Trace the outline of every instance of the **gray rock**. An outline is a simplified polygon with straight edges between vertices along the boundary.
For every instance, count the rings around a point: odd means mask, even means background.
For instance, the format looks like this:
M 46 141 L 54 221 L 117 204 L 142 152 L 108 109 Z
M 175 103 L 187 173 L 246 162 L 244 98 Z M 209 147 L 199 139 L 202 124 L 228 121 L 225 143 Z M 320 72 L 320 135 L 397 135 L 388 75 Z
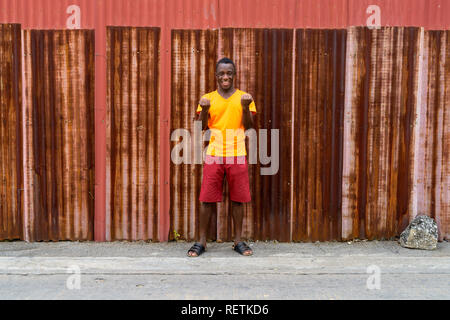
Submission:
M 412 248 L 430 250 L 436 249 L 437 245 L 438 237 L 438 232 L 437 223 L 431 218 L 425 215 L 419 215 L 414 218 L 405 230 L 401 233 L 399 241 L 401 246 L 408 248 Z

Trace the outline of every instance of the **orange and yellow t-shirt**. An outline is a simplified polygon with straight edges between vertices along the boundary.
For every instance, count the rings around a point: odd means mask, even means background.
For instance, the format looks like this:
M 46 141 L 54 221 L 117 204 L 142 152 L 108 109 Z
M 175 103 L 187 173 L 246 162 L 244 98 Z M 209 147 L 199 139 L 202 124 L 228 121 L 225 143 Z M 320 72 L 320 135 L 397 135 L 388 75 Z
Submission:
M 210 100 L 210 104 L 208 126 L 211 131 L 211 137 L 207 151 L 207 155 L 223 157 L 239 156 L 243 156 L 247 155 L 245 147 L 245 129 L 242 122 L 242 112 L 241 98 L 246 92 L 237 89 L 227 100 L 219 94 L 217 90 L 203 95 L 202 98 L 206 98 Z M 253 100 L 249 106 L 249 109 L 253 114 L 256 113 L 256 107 Z M 197 113 L 200 113 L 202 109 L 198 104 Z

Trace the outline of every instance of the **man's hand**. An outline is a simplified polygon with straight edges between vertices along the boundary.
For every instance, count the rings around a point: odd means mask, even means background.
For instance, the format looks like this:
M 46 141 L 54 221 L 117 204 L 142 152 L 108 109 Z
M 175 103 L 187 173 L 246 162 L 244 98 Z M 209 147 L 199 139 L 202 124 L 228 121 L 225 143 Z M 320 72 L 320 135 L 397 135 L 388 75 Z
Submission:
M 210 100 L 206 98 L 201 98 L 199 102 L 199 106 L 200 105 L 202 109 L 201 112 L 198 117 L 202 122 L 202 130 L 206 130 L 208 127 L 209 110 L 211 105 L 210 102 Z
M 249 110 L 249 106 L 252 102 L 253 101 L 253 97 L 249 94 L 246 93 L 241 96 L 241 104 L 243 109 L 243 113 L 242 122 L 245 129 L 246 130 L 253 128 L 253 117 L 250 111 Z
M 199 105 L 203 108 L 201 109 L 205 109 L 208 110 L 210 107 L 210 100 L 206 98 L 202 98 L 199 103 Z
M 241 103 L 244 109 L 248 109 L 249 107 L 249 106 L 253 100 L 252 96 L 251 95 L 246 93 L 247 94 L 242 95 L 241 99 Z

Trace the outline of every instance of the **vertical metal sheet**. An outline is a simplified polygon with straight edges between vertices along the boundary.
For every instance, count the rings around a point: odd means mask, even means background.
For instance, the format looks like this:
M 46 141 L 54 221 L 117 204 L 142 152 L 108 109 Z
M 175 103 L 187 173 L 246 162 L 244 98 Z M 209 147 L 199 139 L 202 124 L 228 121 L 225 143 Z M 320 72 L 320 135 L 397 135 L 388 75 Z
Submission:
M 246 205 L 243 229 L 243 236 L 248 239 L 262 240 L 275 239 L 282 241 L 291 241 L 290 229 L 291 195 L 291 165 L 292 157 L 291 134 L 292 113 L 293 39 L 293 30 L 285 29 L 220 29 L 219 44 L 219 58 L 226 56 L 234 60 L 237 70 L 236 87 L 253 95 L 257 109 L 256 122 L 255 126 L 259 134 L 259 129 L 267 129 L 268 156 L 271 156 L 271 134 L 273 129 L 278 130 L 279 134 L 279 168 L 277 173 L 273 175 L 261 175 L 261 167 L 268 167 L 259 163 L 255 165 L 250 165 L 249 175 L 252 200 L 251 205 Z M 218 206 L 218 239 L 229 240 L 233 239 L 233 230 L 231 216 L 231 203 L 227 197 L 226 201 Z
M 107 27 L 107 79 L 108 83 L 107 106 L 107 114 L 108 124 L 107 128 L 106 213 L 106 240 L 158 240 L 158 221 L 159 157 L 158 147 L 159 141 L 159 70 L 158 60 L 159 54 L 159 28 Z
M 201 136 L 201 124 L 199 132 L 194 132 L 194 120 L 199 99 L 203 94 L 215 90 L 215 64 L 217 60 L 217 50 L 218 32 L 214 30 L 172 30 L 172 93 L 171 116 L 171 132 L 175 134 L 177 129 L 186 130 L 190 137 L 191 149 L 175 154 L 182 156 L 191 151 L 189 163 L 176 164 L 171 160 L 171 175 L 170 186 L 171 190 L 170 221 L 171 239 L 175 238 L 175 231 L 183 239 L 193 240 L 198 236 L 198 217 L 200 209 L 200 203 L 198 199 L 200 190 L 202 173 L 202 165 L 194 163 L 194 143 L 197 143 L 196 138 Z M 216 238 L 214 221 L 208 237 L 212 240 Z M 176 145 L 187 141 L 175 140 L 175 135 L 171 145 L 173 151 Z
M 442 41 L 440 45 L 441 50 L 440 55 L 440 81 L 441 95 L 440 106 L 442 114 L 442 125 L 441 123 L 442 132 L 441 141 L 442 145 L 441 149 L 442 153 L 440 190 L 438 190 L 440 199 L 440 209 L 436 211 L 440 221 L 440 235 L 441 239 L 450 240 L 450 31 L 448 30 L 439 33 L 441 37 L 440 40 Z
M 262 0 L 218 0 L 219 16 L 219 22 L 221 27 L 257 28 L 340 28 L 347 26 L 347 0 L 322 0 L 318 1 L 310 0 Z M 360 15 L 365 15 L 365 9 L 362 10 Z
M 344 239 L 353 238 L 384 239 L 396 235 L 408 220 L 408 204 L 412 186 L 409 176 L 412 141 L 411 133 L 414 128 L 414 111 L 416 107 L 415 89 L 419 46 L 419 28 L 397 28 L 387 27 L 378 29 L 350 28 L 348 40 L 346 96 L 344 127 L 344 141 L 342 231 Z
M 95 92 L 95 107 L 94 116 L 95 138 L 94 144 L 95 146 L 95 166 L 96 164 L 95 177 L 94 236 L 94 241 L 106 241 L 106 171 L 107 143 L 106 139 L 107 131 L 107 122 L 106 113 L 107 107 L 106 103 L 107 89 L 107 65 L 106 42 L 105 5 L 105 0 L 97 0 L 95 3 Z
M 94 78 L 94 32 L 86 30 L 58 31 L 33 30 L 24 32 L 25 80 L 24 108 L 26 128 L 25 141 L 26 150 L 25 157 L 27 181 L 25 191 L 29 196 L 30 207 L 26 212 L 26 239 L 30 241 L 51 240 L 93 240 L 94 190 L 94 148 L 93 144 Z
M 23 239 L 23 188 L 22 133 L 22 97 L 21 90 L 22 86 L 21 79 L 21 34 L 20 25 L 14 24 L 4 24 L 0 26 L 0 240 L 7 239 Z
M 341 210 L 340 206 L 342 178 L 341 174 L 342 166 L 342 138 L 345 82 L 345 66 L 346 30 L 327 30 L 297 29 L 296 34 L 295 110 L 295 119 L 293 124 L 294 136 L 294 170 L 293 227 L 292 241 L 310 241 L 341 240 Z
M 257 128 L 276 129 L 280 131 L 280 162 L 278 174 L 271 176 L 264 176 L 260 174 L 261 165 L 250 165 L 250 174 L 252 201 L 251 205 L 246 205 L 243 232 L 244 238 L 290 240 L 289 224 L 290 214 L 290 196 L 291 157 L 291 146 L 290 127 L 292 104 L 292 92 L 291 88 L 293 36 L 293 30 L 245 29 L 221 29 L 218 34 L 214 31 L 198 31 L 194 30 L 174 31 L 173 36 L 173 58 L 172 129 L 184 128 L 193 133 L 192 117 L 200 97 L 204 93 L 215 90 L 216 86 L 214 72 L 216 60 L 226 56 L 234 60 L 237 70 L 235 87 L 253 94 L 257 108 Z M 197 218 L 199 207 L 198 199 L 201 180 L 201 166 L 172 164 L 171 177 L 172 217 L 174 221 L 171 229 L 176 231 L 184 238 L 193 240 L 197 231 Z M 231 202 L 228 198 L 227 186 L 224 190 L 224 202 L 217 205 L 217 215 L 212 220 L 212 230 L 217 229 L 216 239 L 220 241 L 230 241 L 233 236 L 233 230 L 231 214 Z M 218 36 L 217 52 L 213 51 Z M 268 145 L 271 143 L 269 130 Z M 209 50 L 205 47 L 209 43 Z
M 410 202 L 410 220 L 418 214 L 425 214 L 437 220 L 440 240 L 449 238 L 450 202 L 450 140 L 449 111 L 450 100 L 449 96 L 450 74 L 450 31 L 432 31 L 423 32 L 423 39 L 421 45 L 421 70 L 419 78 L 418 93 L 420 101 L 417 108 L 414 159 L 411 171 L 414 183 L 413 198 Z

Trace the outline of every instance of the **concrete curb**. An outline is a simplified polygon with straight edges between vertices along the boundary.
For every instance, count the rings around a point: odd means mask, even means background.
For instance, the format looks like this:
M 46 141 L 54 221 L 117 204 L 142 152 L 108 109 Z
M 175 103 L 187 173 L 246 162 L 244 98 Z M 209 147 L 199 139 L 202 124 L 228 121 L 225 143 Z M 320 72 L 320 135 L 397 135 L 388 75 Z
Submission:
M 123 274 L 186 275 L 190 274 L 205 275 L 221 275 L 230 274 L 234 275 L 255 274 L 366 274 L 369 266 L 375 265 L 379 268 L 381 273 L 390 274 L 403 274 L 407 273 L 422 274 L 450 274 L 450 257 L 403 257 L 359 255 L 355 256 L 333 257 L 233 257 L 206 257 L 192 258 L 154 257 L 0 257 L 0 274 L 7 275 L 45 275 L 66 274 L 74 272 L 73 265 L 83 274 Z

